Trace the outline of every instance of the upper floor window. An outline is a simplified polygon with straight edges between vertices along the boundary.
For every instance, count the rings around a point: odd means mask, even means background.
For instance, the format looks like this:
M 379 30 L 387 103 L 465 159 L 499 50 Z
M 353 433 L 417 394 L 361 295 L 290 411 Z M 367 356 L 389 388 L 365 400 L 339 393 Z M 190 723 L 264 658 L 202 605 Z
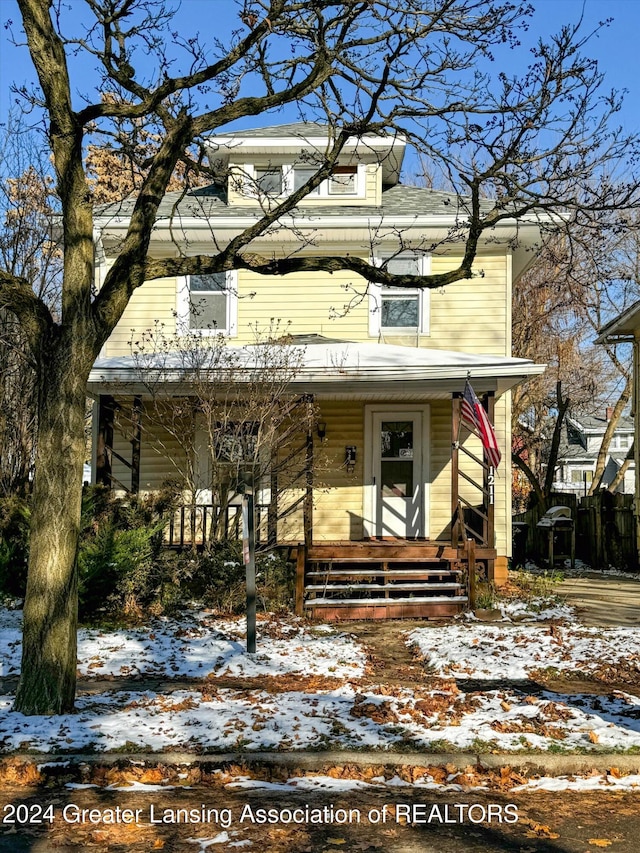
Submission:
M 231 186 L 244 197 L 263 199 L 287 196 L 303 187 L 318 171 L 318 166 L 302 164 L 300 165 L 273 165 L 259 166 L 245 165 L 237 168 L 231 179 Z M 362 164 L 343 166 L 336 166 L 329 177 L 321 182 L 319 186 L 309 191 L 308 196 L 316 198 L 337 198 L 341 197 L 366 198 L 366 166 Z
M 283 194 L 283 175 L 281 167 L 271 167 L 269 168 L 257 168 L 255 171 L 255 179 L 258 190 L 262 193 L 272 196 L 278 196 Z
M 357 179 L 357 166 L 336 166 L 333 170 L 328 180 L 328 190 L 330 195 L 354 195 L 358 192 Z
M 429 291 L 419 288 L 407 288 L 372 284 L 370 286 L 370 334 L 375 335 L 386 332 L 392 334 L 412 333 L 429 334 L 429 308 L 430 304 Z M 384 264 L 390 273 L 398 275 L 428 275 L 429 265 L 429 257 L 409 252 L 405 252 L 387 259 L 382 258 L 377 261 L 378 266 Z
M 310 167 L 299 167 L 297 166 L 292 169 L 293 175 L 293 183 L 292 190 L 296 191 L 309 181 L 316 173 L 317 169 Z M 320 187 L 317 187 L 308 194 L 318 196 Z
M 236 333 L 237 325 L 237 291 L 236 287 L 237 273 L 232 271 L 188 276 L 178 279 L 178 298 L 177 315 L 179 331 L 185 333 L 192 332 L 202 334 L 226 333 L 232 335 Z

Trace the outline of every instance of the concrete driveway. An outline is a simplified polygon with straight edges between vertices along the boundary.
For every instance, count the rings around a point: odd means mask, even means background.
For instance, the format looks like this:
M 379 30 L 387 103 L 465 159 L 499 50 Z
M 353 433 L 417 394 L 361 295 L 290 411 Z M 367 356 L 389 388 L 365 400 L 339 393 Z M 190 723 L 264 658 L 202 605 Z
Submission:
M 577 608 L 580 621 L 589 626 L 640 626 L 640 581 L 634 578 L 626 578 L 595 573 L 588 573 L 582 576 L 567 578 L 555 588 L 557 593 L 566 598 L 567 602 Z

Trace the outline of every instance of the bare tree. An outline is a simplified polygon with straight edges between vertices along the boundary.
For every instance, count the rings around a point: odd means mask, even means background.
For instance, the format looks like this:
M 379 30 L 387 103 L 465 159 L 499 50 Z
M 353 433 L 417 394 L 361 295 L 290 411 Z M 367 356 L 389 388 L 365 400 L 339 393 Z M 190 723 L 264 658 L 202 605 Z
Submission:
M 565 222 L 541 252 L 531 270 L 516 283 L 513 298 L 513 354 L 548 364 L 547 372 L 513 391 L 513 430 L 517 446 L 513 461 L 524 471 L 523 460 L 527 463 L 526 473 L 533 491 L 547 494 L 544 485 L 555 470 L 557 459 L 550 451 L 552 434 L 558 422 L 561 409 L 554 385 L 560 381 L 571 400 L 571 412 L 578 416 L 612 409 L 599 450 L 589 494 L 601 488 L 611 441 L 631 397 L 631 364 L 623 345 L 594 345 L 594 339 L 600 327 L 640 296 L 637 214 L 627 211 L 609 212 L 597 211 L 589 218 L 584 213 Z
M 0 267 L 15 276 L 29 281 L 36 296 L 56 315 L 58 308 L 62 253 L 52 234 L 51 225 L 57 209 L 57 204 L 47 151 L 16 113 L 11 113 L 0 137 L 0 209 L 3 215 L 0 224 Z M 31 484 L 35 459 L 35 436 L 37 429 L 36 371 L 22 327 L 14 314 L 5 308 L 0 308 L 0 495 L 27 495 Z
M 206 46 L 186 36 L 178 14 L 157 0 L 88 0 L 79 8 L 42 0 L 18 0 L 26 42 L 38 76 L 38 90 L 24 93 L 32 108 L 43 112 L 55 173 L 65 251 L 60 312 L 55 314 L 34 292 L 30 279 L 9 269 L 0 270 L 0 306 L 18 318 L 36 372 L 38 425 L 28 588 L 24 612 L 23 668 L 14 707 L 27 714 L 70 711 L 75 695 L 77 577 L 75 567 L 80 511 L 80 485 L 84 446 L 84 392 L 90 368 L 137 287 L 158 277 L 249 269 L 265 275 L 314 270 L 349 270 L 369 281 L 403 287 L 438 287 L 470 276 L 480 237 L 503 220 L 570 209 L 604 209 L 637 202 L 637 183 L 633 175 L 624 184 L 592 179 L 605 165 L 636 153 L 638 140 L 625 138 L 609 124 L 618 106 L 615 96 L 601 94 L 602 78 L 595 64 L 583 55 L 585 40 L 577 26 L 564 26 L 557 36 L 533 46 L 531 66 L 521 75 L 485 73 L 494 51 L 519 46 L 530 10 L 526 5 L 480 0 L 344 0 L 247 0 L 237 4 L 237 28 Z M 355 256 L 327 256 L 308 251 L 281 258 L 262 256 L 252 244 L 330 174 L 348 139 L 373 133 L 407 137 L 460 192 L 457 225 L 446 239 L 461 246 L 460 265 L 445 273 L 425 276 L 397 275 Z M 299 116 L 328 123 L 328 144 L 314 175 L 284 200 L 269 207 L 251 225 L 208 254 L 167 258 L 149 257 L 148 248 L 158 208 L 178 162 L 186 162 L 203 136 L 242 118 L 272 113 L 295 103 Z M 94 132 L 111 128 L 114 141 L 121 123 L 141 120 L 158 141 L 132 207 L 127 233 L 98 293 L 93 290 L 93 207 L 82 151 Z M 100 79 L 71 79 L 78 55 L 88 56 Z
M 279 323 L 273 322 L 269 328 L 254 330 L 254 343 L 240 348 L 230 346 L 222 333 L 206 338 L 167 333 L 160 324 L 131 340 L 136 382 L 146 390 L 144 410 L 136 420 L 148 445 L 164 458 L 173 470 L 172 484 L 190 508 L 192 526 L 202 525 L 203 513 L 197 509 L 199 504 L 211 504 L 212 510 L 206 521 L 206 544 L 223 539 L 227 533 L 229 509 L 242 492 L 244 476 L 249 472 L 259 494 L 268 494 L 272 515 L 267 526 L 274 527 L 300 505 L 304 494 L 306 470 L 304 464 L 307 434 L 315 428 L 316 410 L 312 402 L 291 387 L 304 361 L 304 347 L 293 346 L 291 337 L 283 333 Z M 126 436 L 134 430 L 128 407 L 121 407 L 116 424 Z M 317 486 L 318 459 L 314 465 Z M 131 395 L 125 386 L 122 393 Z

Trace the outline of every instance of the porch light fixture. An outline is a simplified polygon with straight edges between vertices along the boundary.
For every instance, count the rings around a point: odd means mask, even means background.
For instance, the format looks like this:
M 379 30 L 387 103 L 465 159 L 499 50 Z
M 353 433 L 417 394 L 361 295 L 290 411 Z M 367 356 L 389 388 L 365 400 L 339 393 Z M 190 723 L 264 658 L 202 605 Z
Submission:
M 327 425 L 325 421 L 320 421 L 317 425 L 317 434 L 321 441 L 324 441 L 326 436 L 326 431 Z

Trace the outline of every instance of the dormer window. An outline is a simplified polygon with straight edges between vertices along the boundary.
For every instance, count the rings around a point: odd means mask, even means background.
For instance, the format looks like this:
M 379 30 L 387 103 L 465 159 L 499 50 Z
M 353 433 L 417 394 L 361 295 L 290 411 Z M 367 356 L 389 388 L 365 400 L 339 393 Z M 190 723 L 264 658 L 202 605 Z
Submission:
M 357 191 L 357 166 L 338 166 L 333 169 L 328 181 L 328 190 L 330 195 L 355 195 Z
M 257 187 L 262 194 L 273 196 L 278 196 L 283 194 L 283 173 L 280 167 L 268 168 L 256 168 L 255 173 L 255 179 Z
M 293 169 L 293 191 L 296 191 L 309 181 L 316 173 L 317 169 L 310 167 L 301 167 L 295 166 Z M 310 192 L 309 195 L 319 195 L 319 188 L 316 188 Z
M 232 171 L 231 185 L 235 191 L 246 197 L 257 199 L 277 199 L 287 196 L 303 187 L 318 172 L 318 167 L 305 163 L 300 164 L 266 165 L 262 166 L 250 164 L 234 166 Z M 335 166 L 327 179 L 323 180 L 318 186 L 307 193 L 309 197 L 325 199 L 352 198 L 363 199 L 366 195 L 366 164 L 360 163 L 356 165 Z

